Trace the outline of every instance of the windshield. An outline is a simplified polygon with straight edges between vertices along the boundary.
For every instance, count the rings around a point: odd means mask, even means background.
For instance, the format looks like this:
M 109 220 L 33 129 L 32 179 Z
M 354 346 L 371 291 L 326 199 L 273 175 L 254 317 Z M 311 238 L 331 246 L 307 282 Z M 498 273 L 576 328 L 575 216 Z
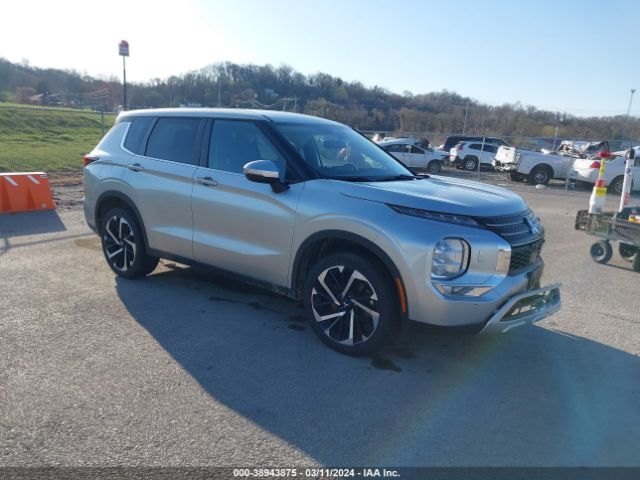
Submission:
M 370 141 L 350 128 L 342 125 L 304 124 L 282 124 L 276 124 L 277 129 L 296 150 L 309 166 L 324 178 L 338 179 L 356 181 L 369 181 L 384 180 L 400 177 L 414 178 L 412 173 L 395 159 Z

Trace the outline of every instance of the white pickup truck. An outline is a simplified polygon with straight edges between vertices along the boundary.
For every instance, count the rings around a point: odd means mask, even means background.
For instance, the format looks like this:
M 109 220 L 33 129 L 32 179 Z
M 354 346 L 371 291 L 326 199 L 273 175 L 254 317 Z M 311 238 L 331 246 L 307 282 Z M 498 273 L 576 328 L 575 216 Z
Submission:
M 570 156 L 560 155 L 553 153 L 544 153 L 506 146 L 501 146 L 498 150 L 492 164 L 496 170 L 508 173 L 510 179 L 514 181 L 522 181 L 526 180 L 535 184 L 546 184 L 553 178 L 561 179 L 565 178 L 575 158 Z

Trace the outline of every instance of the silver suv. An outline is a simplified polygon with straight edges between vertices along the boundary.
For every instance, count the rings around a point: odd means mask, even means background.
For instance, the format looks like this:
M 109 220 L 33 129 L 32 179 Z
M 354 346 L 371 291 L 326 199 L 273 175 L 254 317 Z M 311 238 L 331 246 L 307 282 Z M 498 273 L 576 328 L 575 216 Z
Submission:
M 559 285 L 540 288 L 544 229 L 521 197 L 502 188 L 456 179 L 413 175 L 397 160 L 353 129 L 321 118 L 281 112 L 214 109 L 167 109 L 125 112 L 118 117 L 116 124 L 85 159 L 85 216 L 90 227 L 100 235 L 104 255 L 113 272 L 128 279 L 152 273 L 161 257 L 193 265 L 204 265 L 302 301 L 311 327 L 327 345 L 346 354 L 368 354 L 379 348 L 405 319 L 467 332 L 499 332 L 546 317 L 560 308 Z

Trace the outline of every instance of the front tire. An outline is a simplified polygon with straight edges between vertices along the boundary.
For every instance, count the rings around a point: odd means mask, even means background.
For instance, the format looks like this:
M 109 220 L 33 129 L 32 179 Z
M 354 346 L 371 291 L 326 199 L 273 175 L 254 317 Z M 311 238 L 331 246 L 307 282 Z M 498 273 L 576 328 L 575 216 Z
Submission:
M 433 174 L 438 174 L 441 170 L 441 163 L 437 160 L 433 160 L 428 164 L 427 169 L 428 173 Z
M 590 252 L 591 256 L 594 261 L 598 263 L 605 264 L 611 259 L 613 254 L 613 250 L 611 245 L 609 241 L 604 240 L 600 240 L 591 245 Z
M 127 210 L 120 208 L 113 208 L 106 212 L 103 218 L 100 230 L 100 234 L 102 242 L 102 249 L 109 266 L 116 274 L 124 278 L 135 278 L 147 275 L 153 271 L 160 260 L 147 254 L 141 228 L 135 216 Z
M 322 258 L 311 268 L 306 277 L 304 288 L 304 308 L 311 327 L 323 342 L 333 349 L 345 354 L 356 356 L 372 354 L 383 346 L 395 331 L 399 323 L 400 315 L 398 296 L 391 277 L 378 266 L 362 256 L 349 253 L 335 253 Z

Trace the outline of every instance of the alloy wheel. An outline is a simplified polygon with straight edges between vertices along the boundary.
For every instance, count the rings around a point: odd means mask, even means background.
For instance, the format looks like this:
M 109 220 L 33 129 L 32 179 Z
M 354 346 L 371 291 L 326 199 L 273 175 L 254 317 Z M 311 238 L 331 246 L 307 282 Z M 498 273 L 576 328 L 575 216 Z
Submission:
M 105 224 L 103 236 L 103 243 L 106 255 L 109 261 L 115 269 L 124 272 L 131 267 L 135 260 L 136 254 L 136 246 L 134 234 L 130 225 L 124 217 L 118 216 L 112 216 Z
M 311 306 L 315 320 L 320 326 L 325 335 L 335 342 L 349 346 L 360 344 L 368 341 L 378 328 L 380 317 L 377 294 L 372 285 L 360 271 L 342 265 L 328 267 L 317 276 L 311 294 Z

